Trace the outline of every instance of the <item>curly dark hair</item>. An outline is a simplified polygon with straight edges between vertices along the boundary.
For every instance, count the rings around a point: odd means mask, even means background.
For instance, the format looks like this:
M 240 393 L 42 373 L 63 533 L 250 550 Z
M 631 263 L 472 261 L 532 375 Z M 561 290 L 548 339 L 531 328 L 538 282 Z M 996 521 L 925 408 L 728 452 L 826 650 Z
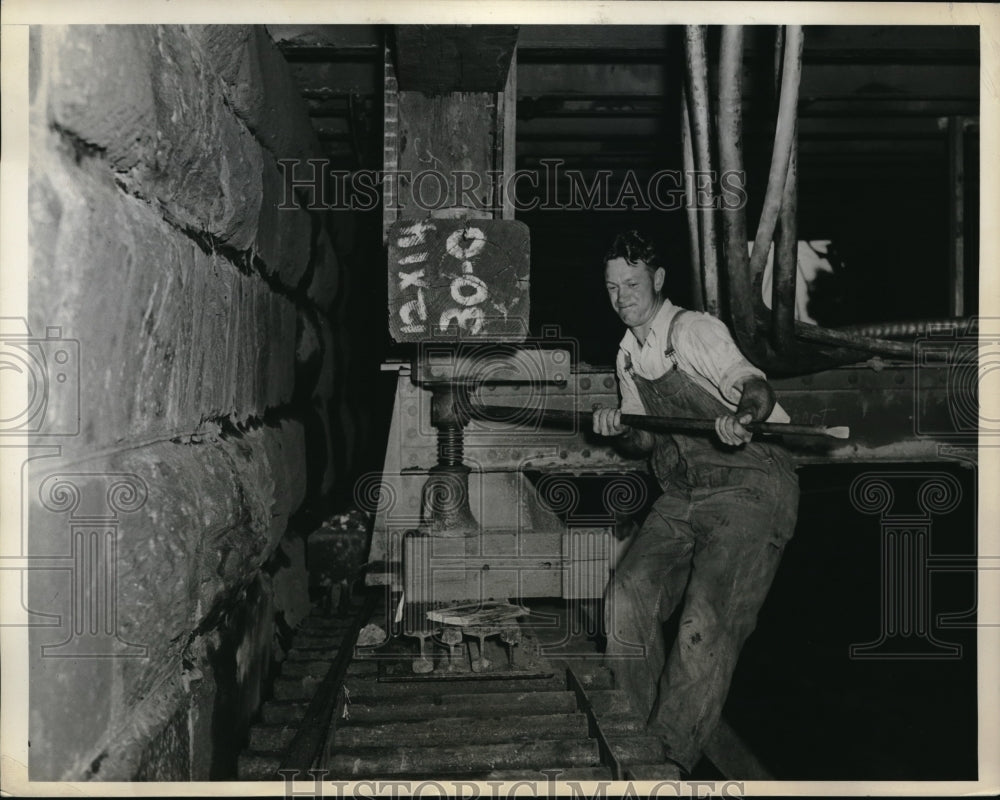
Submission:
M 615 258 L 624 258 L 628 263 L 633 265 L 640 261 L 644 262 L 652 271 L 660 267 L 654 245 L 636 230 L 629 230 L 616 236 L 604 259 L 604 264 Z

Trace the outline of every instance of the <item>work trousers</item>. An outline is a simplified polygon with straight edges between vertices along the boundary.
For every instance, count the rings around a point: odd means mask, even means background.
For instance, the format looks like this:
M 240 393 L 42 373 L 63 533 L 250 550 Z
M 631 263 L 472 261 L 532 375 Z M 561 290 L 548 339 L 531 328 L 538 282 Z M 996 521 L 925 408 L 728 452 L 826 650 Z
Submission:
M 753 629 L 787 542 L 794 532 L 799 488 L 793 468 L 783 458 L 770 463 L 767 471 L 707 466 L 699 468 L 697 485 L 670 487 L 657 499 L 633 543 L 618 565 L 605 597 L 606 657 L 620 685 L 641 715 L 649 711 L 648 728 L 664 742 L 668 756 L 690 772 L 719 720 L 741 647 Z M 677 636 L 668 654 L 662 626 L 680 604 L 681 610 Z

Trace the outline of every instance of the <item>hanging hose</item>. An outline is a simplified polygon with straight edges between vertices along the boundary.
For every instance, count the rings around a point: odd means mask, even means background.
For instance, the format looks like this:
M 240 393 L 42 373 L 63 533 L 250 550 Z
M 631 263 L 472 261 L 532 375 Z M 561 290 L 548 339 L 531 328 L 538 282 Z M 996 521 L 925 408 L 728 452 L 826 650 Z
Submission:
M 720 173 L 725 174 L 744 174 L 744 169 L 740 143 L 742 130 L 742 83 L 743 31 L 741 26 L 723 26 L 719 65 L 718 142 Z M 748 266 L 745 206 L 735 208 L 724 207 L 722 211 L 724 254 L 727 267 L 730 314 L 733 322 L 734 333 L 740 346 L 755 351 L 747 354 L 753 361 L 760 358 L 754 333 L 754 317 Z
M 772 287 L 772 339 L 778 353 L 784 355 L 792 352 L 795 343 L 794 326 L 794 313 L 798 262 L 797 221 L 797 149 L 794 137 L 779 217 L 779 223 L 775 233 L 775 248 Z
M 771 163 L 763 207 L 750 259 L 750 275 L 755 278 L 761 273 L 769 251 L 782 202 L 796 128 L 796 119 L 803 46 L 802 26 L 787 26 L 780 98 Z
M 693 137 L 693 149 L 698 172 L 713 175 L 710 144 L 708 80 L 708 71 L 705 47 L 705 32 L 701 26 L 685 26 L 686 61 L 688 85 L 688 99 L 691 104 L 689 115 Z M 714 216 L 714 210 L 711 204 L 706 208 L 699 208 L 701 259 L 703 267 L 703 285 L 705 296 L 705 310 L 715 316 L 719 316 L 718 262 Z
M 681 125 L 684 174 L 685 202 L 690 243 L 690 269 L 692 308 L 702 312 L 705 307 L 704 287 L 702 279 L 701 250 L 698 226 L 698 218 L 696 206 L 696 192 L 694 182 L 694 173 L 695 169 L 690 118 L 687 101 L 687 91 L 682 86 L 681 97 Z
M 841 331 L 822 328 L 812 325 L 796 322 L 794 327 L 796 337 L 806 341 L 844 347 L 862 352 L 896 358 L 913 358 L 913 344 L 872 338 Z
M 771 340 L 779 355 L 786 356 L 792 354 L 795 346 L 794 325 L 794 314 L 797 274 L 797 122 L 793 133 L 787 173 L 775 237 L 771 306 Z M 774 95 L 776 115 L 780 103 L 781 71 L 784 37 L 784 27 L 778 26 L 776 30 L 774 57 Z M 759 289 L 755 284 L 755 297 Z
M 803 374 L 846 364 L 861 362 L 873 355 L 908 359 L 913 357 L 913 347 L 908 344 L 821 328 L 792 321 L 795 341 L 789 352 L 780 354 L 771 347 L 759 320 L 768 319 L 759 291 L 754 297 L 752 275 L 759 275 L 771 245 L 790 171 L 792 183 L 786 192 L 791 200 L 786 213 L 795 216 L 795 184 L 797 161 L 792 160 L 797 129 L 795 119 L 802 53 L 802 28 L 791 25 L 786 31 L 779 110 L 767 190 L 752 254 L 748 257 L 745 208 L 722 208 L 724 257 L 727 270 L 729 309 L 734 339 L 747 359 L 770 373 L 785 375 Z M 742 79 L 743 35 L 741 26 L 723 26 L 719 64 L 718 141 L 720 174 L 743 173 L 742 144 Z M 698 74 L 699 56 L 704 61 L 704 38 L 699 29 L 688 27 L 687 56 L 690 80 Z M 697 115 L 692 114 L 696 156 L 700 145 Z M 787 245 L 797 255 L 796 231 L 789 238 Z M 788 259 L 786 250 L 785 267 L 796 265 L 794 258 Z M 793 292 L 788 296 L 794 304 L 794 283 L 790 283 Z M 706 296 L 709 290 L 706 264 Z

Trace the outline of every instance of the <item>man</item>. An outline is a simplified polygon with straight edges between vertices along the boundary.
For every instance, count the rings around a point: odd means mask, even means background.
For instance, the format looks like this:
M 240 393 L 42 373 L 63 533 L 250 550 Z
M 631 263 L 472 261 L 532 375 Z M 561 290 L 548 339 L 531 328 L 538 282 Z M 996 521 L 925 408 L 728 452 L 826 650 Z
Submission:
M 763 373 L 744 359 L 723 323 L 711 315 L 680 309 L 661 295 L 665 274 L 652 247 L 637 232 L 618 235 L 605 258 L 605 280 L 611 303 L 628 329 L 621 342 L 616 366 L 622 407 L 595 409 L 592 428 L 630 457 L 650 456 L 652 470 L 663 491 L 616 569 L 605 598 L 607 642 L 606 658 L 634 707 L 647 718 L 648 729 L 663 740 L 668 757 L 690 773 L 718 722 L 742 644 L 753 629 L 784 548 L 794 531 L 798 497 L 797 477 L 786 453 L 776 445 L 753 441 L 745 425 L 754 421 L 788 421 Z M 655 434 L 621 424 L 621 414 L 715 418 L 715 435 Z M 661 627 L 679 605 L 681 610 L 677 637 L 668 655 Z

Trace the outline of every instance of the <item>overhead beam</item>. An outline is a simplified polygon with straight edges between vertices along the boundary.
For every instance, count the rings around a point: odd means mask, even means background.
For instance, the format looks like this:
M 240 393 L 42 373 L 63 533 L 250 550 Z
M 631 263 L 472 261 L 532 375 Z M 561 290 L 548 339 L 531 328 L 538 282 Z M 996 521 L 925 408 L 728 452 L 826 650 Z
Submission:
M 327 100 L 346 97 L 350 95 L 377 96 L 381 99 L 382 89 L 382 65 L 376 62 L 368 63 L 356 62 L 334 63 L 309 63 L 295 62 L 288 65 L 304 99 Z
M 267 25 L 267 30 L 289 61 L 332 61 L 348 59 L 381 59 L 384 34 L 380 26 L 370 25 Z
M 503 92 L 518 36 L 518 26 L 482 25 L 397 25 L 393 30 L 396 74 L 400 91 L 417 91 L 432 95 L 454 92 Z

